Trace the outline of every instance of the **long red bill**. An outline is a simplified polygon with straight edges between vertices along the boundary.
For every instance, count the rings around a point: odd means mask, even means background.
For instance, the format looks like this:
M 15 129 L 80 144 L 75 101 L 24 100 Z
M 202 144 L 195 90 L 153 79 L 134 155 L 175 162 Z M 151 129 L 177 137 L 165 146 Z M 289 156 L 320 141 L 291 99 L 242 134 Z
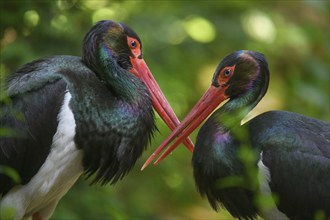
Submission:
M 159 115 L 162 119 L 172 131 L 181 123 L 175 114 L 160 88 L 150 71 L 144 60 L 140 58 L 131 58 L 131 62 L 133 67 L 130 71 L 142 80 L 146 85 L 152 97 L 153 105 L 155 109 Z M 194 147 L 193 143 L 188 136 L 183 141 L 184 145 L 186 146 L 189 151 L 193 152 Z
M 154 158 L 158 155 L 176 138 L 173 144 L 169 146 L 169 148 L 158 158 L 154 164 L 158 164 L 162 160 L 176 148 L 182 141 L 184 139 L 192 133 L 213 111 L 221 102 L 229 97 L 224 94 L 223 89 L 217 87 L 211 86 L 204 94 L 201 98 L 196 104 L 190 112 L 176 129 L 172 131 L 172 132 L 167 138 L 155 151 L 146 161 L 141 169 L 142 170 L 148 166 Z

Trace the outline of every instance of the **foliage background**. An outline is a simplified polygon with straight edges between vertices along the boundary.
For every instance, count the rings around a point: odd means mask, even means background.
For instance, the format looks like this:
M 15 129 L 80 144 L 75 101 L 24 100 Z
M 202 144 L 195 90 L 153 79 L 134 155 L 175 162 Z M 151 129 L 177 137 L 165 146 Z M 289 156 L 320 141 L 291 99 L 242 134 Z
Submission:
M 81 55 L 81 43 L 84 35 L 97 20 L 110 19 L 126 23 L 138 33 L 143 43 L 144 57 L 159 84 L 178 116 L 182 119 L 210 84 L 213 73 L 218 63 L 226 54 L 243 49 L 254 50 L 264 53 L 268 60 L 271 76 L 270 86 L 267 94 L 257 107 L 247 118 L 268 110 L 281 109 L 296 112 L 330 122 L 329 101 L 329 1 L 312 0 L 308 1 L 225 1 L 143 1 L 71 0 L 0 0 L 1 87 L 6 75 L 25 63 L 41 57 L 59 54 Z M 81 178 L 60 202 L 52 218 L 53 219 L 232 219 L 227 212 L 216 213 L 211 209 L 206 200 L 201 198 L 195 188 L 191 168 L 191 154 L 182 147 L 166 160 L 156 167 L 149 167 L 141 173 L 140 169 L 147 156 L 169 135 L 169 130 L 158 117 L 159 131 L 148 150 L 137 163 L 131 173 L 115 186 L 89 186 L 89 182 Z M 196 131 L 191 137 L 195 140 Z

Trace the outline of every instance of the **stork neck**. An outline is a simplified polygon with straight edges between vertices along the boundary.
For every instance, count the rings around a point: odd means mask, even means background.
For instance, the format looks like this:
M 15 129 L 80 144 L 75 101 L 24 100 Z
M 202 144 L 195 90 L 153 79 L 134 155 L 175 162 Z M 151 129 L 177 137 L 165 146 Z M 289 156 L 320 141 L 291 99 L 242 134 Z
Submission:
M 99 67 L 97 70 L 98 75 L 115 95 L 119 98 L 134 102 L 139 100 L 139 98 L 145 94 L 147 89 L 143 83 L 136 77 L 128 71 L 119 66 L 113 54 L 111 54 L 110 50 L 106 49 L 102 46 L 99 51 Z
M 234 98 L 232 98 L 219 109 L 214 113 L 216 119 L 221 127 L 226 131 L 230 130 L 231 129 L 236 126 L 239 126 L 242 120 L 258 103 L 263 96 L 265 94 L 260 94 L 260 89 L 256 88 L 240 96 L 238 96 Z

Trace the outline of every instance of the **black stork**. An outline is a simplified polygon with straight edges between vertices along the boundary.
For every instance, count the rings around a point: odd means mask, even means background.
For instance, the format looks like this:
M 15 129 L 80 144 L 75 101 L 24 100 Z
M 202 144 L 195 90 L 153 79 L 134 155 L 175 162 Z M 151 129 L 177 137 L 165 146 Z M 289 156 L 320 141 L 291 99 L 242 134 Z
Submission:
M 8 83 L 7 93 L 10 100 L 1 104 L 0 127 L 14 130 L 13 136 L 1 137 L 0 142 L 0 168 L 9 167 L 15 170 L 20 177 L 21 181 L 18 185 L 4 173 L 0 173 L 0 215 L 7 209 L 13 208 L 15 213 L 14 219 L 19 219 L 31 216 L 35 219 L 48 219 L 52 214 L 58 202 L 83 172 L 88 177 L 93 176 L 92 183 L 113 184 L 124 177 L 130 170 L 140 156 L 150 140 L 156 128 L 152 105 L 169 127 L 173 130 L 179 122 L 148 68 L 142 57 L 142 44 L 137 34 L 130 28 L 124 24 L 107 20 L 98 22 L 86 35 L 83 44 L 83 57 L 67 56 L 58 56 L 37 60 L 25 65 L 10 76 Z M 194 145 L 188 138 L 185 145 L 192 151 Z
M 171 141 L 177 138 L 155 163 L 156 164 L 164 158 L 208 116 L 222 101 L 227 100 L 227 102 L 210 116 L 200 130 L 197 137 L 192 162 L 194 178 L 198 189 L 202 196 L 206 196 L 213 209 L 218 210 L 219 204 L 223 206 L 235 217 L 241 219 L 255 219 L 258 214 L 266 219 L 314 219 L 315 215 L 326 219 L 330 218 L 330 124 L 319 120 L 295 113 L 283 111 L 270 111 L 257 116 L 243 125 L 240 124 L 244 116 L 257 105 L 266 92 L 269 84 L 269 73 L 267 61 L 262 54 L 250 51 L 237 51 L 225 57 L 216 69 L 210 87 L 182 122 L 150 157 L 146 162 L 142 169 L 146 167 Z M 258 205 L 258 197 L 260 202 L 267 200 L 272 208 Z M 241 152 L 252 152 L 252 157 L 246 158 L 246 154 Z

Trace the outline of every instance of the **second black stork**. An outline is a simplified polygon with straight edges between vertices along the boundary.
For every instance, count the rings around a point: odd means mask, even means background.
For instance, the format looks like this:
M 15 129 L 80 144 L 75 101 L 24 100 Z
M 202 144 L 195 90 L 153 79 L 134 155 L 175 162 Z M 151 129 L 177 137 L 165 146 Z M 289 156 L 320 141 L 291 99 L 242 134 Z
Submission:
M 20 177 L 21 181 L 17 183 L 4 173 L 0 173 L 0 214 L 4 213 L 6 209 L 14 209 L 14 220 L 32 216 L 33 219 L 48 219 L 53 212 L 58 202 L 74 183 L 81 174 L 85 173 L 87 177 L 93 175 L 93 183 L 115 183 L 127 174 L 145 149 L 155 129 L 153 106 L 169 127 L 173 130 L 179 122 L 153 77 L 142 57 L 142 44 L 137 34 L 125 24 L 109 21 L 99 21 L 86 35 L 83 44 L 83 57 L 65 56 L 56 56 L 38 60 L 27 64 L 11 75 L 8 84 L 7 94 L 9 98 L 6 103 L 1 103 L 0 127 L 14 132 L 10 135 L 0 138 L 0 165 L 1 171 L 8 169 L 15 170 Z M 187 140 L 187 147 L 192 150 L 193 144 Z
M 219 205 L 223 205 L 234 217 L 241 219 L 254 219 L 259 215 L 266 219 L 311 219 L 318 218 L 327 220 L 330 216 L 330 127 L 329 123 L 295 113 L 283 111 L 272 111 L 261 114 L 241 126 L 242 119 L 249 111 L 253 109 L 266 93 L 269 82 L 269 73 L 267 61 L 262 54 L 250 51 L 237 51 L 225 57 L 216 69 L 213 77 L 211 86 L 181 123 L 147 161 L 143 168 L 173 140 L 177 138 L 174 142 L 155 163 L 164 158 L 208 116 L 222 101 L 227 100 L 225 104 L 212 114 L 201 128 L 198 134 L 192 160 L 194 178 L 200 194 L 207 197 L 213 209 L 218 210 Z M 268 202 L 268 207 L 263 203 Z

